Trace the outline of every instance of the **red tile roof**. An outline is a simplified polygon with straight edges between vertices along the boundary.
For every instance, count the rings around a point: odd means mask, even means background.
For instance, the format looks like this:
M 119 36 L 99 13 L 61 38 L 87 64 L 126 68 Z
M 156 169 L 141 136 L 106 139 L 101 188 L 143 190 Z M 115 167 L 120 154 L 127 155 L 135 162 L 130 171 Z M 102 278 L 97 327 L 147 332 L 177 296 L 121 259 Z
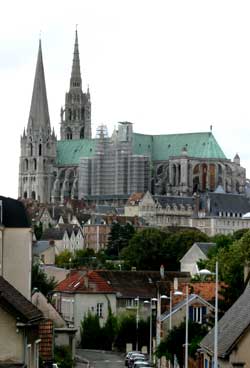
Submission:
M 67 277 L 67 278 L 60 282 L 54 290 L 62 292 L 81 293 L 115 293 L 114 289 L 110 286 L 108 282 L 103 279 L 97 272 L 93 271 L 73 270 Z

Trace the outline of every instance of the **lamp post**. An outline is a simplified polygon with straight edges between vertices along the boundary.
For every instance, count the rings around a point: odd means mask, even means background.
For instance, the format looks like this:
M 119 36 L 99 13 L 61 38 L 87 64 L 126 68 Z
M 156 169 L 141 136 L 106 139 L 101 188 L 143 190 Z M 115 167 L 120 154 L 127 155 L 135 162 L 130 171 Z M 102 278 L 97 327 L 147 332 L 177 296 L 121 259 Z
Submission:
M 206 269 L 200 270 L 199 273 L 201 275 L 215 275 L 215 313 L 214 332 L 214 368 L 218 368 L 218 261 L 216 261 L 215 267 L 215 271 L 214 273 Z
M 189 312 L 189 304 L 188 306 L 189 298 L 189 294 L 188 283 L 186 286 L 186 293 L 185 291 L 186 297 L 186 314 L 185 331 L 185 368 L 188 368 L 188 330 Z M 175 291 L 174 295 L 178 296 L 179 295 L 183 295 L 183 292 L 179 291 Z
M 167 299 L 169 298 L 165 295 L 160 295 L 159 290 L 158 288 L 157 297 L 157 310 L 156 327 L 156 346 L 158 347 L 160 343 L 161 336 L 161 323 L 160 319 L 161 313 L 161 300 L 163 299 Z M 158 359 L 158 363 L 157 364 L 158 368 L 160 368 L 160 359 Z
M 136 351 L 138 351 L 138 336 L 139 320 L 139 296 L 136 297 L 138 298 L 133 299 L 137 302 L 136 315 Z
M 152 360 L 152 311 L 153 303 L 157 302 L 157 298 L 151 298 L 150 301 L 144 301 L 145 304 L 150 304 L 150 327 L 149 344 L 149 359 L 151 363 Z

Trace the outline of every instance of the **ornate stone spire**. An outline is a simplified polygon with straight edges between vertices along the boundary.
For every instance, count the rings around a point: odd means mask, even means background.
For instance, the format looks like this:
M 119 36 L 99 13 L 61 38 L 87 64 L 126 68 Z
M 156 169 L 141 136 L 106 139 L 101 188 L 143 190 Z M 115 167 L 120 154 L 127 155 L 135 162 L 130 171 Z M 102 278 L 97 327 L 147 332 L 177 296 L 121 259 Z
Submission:
M 75 35 L 75 41 L 73 59 L 72 70 L 71 74 L 70 85 L 70 89 L 75 88 L 82 88 L 82 84 L 80 68 L 80 59 L 79 54 L 78 39 L 78 35 L 77 30 L 76 28 Z
M 28 129 L 35 129 L 46 128 L 50 130 L 50 119 L 49 114 L 47 97 L 43 63 L 42 53 L 41 40 L 39 40 L 39 47 L 37 61 L 35 76 L 30 111 L 28 123 Z

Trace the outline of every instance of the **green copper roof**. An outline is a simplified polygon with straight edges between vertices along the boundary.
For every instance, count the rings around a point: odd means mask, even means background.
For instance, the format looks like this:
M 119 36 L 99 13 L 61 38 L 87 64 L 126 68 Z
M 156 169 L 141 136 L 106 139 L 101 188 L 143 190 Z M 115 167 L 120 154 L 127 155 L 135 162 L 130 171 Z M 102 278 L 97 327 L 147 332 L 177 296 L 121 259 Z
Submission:
M 203 133 L 189 133 L 181 134 L 159 135 L 152 136 L 135 133 L 133 135 L 133 153 L 141 155 L 146 154 L 150 155 L 153 161 L 156 160 L 166 160 L 173 156 L 180 156 L 183 148 L 186 147 L 188 157 L 206 158 L 227 159 L 211 132 L 205 132 Z
M 57 144 L 57 165 L 61 166 L 68 165 L 78 165 L 81 157 L 91 157 L 93 156 L 95 152 L 96 140 L 94 139 L 83 139 L 81 140 L 72 140 L 58 141 Z

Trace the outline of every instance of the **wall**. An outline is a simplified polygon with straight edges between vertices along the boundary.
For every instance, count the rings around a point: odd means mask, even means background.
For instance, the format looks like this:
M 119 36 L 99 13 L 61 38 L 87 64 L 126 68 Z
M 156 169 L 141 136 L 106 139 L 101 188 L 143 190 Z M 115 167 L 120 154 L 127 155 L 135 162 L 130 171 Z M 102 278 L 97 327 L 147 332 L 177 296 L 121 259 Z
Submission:
M 31 299 L 31 260 L 32 232 L 30 228 L 4 228 L 2 233 L 3 239 L 3 259 L 2 276 L 20 292 L 29 300 Z
M 24 362 L 23 352 L 24 354 L 24 340 L 22 332 L 16 333 L 16 320 L 9 314 L 0 307 L 0 362 L 6 360 L 11 360 L 15 362 Z

